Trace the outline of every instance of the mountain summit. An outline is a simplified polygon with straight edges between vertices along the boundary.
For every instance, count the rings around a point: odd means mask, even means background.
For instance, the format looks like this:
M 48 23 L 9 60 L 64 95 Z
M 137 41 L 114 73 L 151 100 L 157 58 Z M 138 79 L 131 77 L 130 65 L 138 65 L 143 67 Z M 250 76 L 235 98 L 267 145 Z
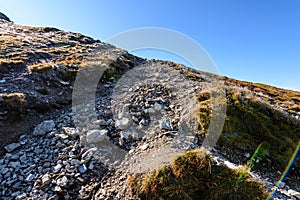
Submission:
M 9 22 L 11 22 L 9 18 L 4 14 L 0 12 L 0 19 L 5 20 Z
M 1 152 L 0 197 L 4 199 L 195 199 L 263 199 L 276 189 L 274 196 L 278 199 L 299 199 L 300 163 L 297 153 L 300 136 L 300 92 L 282 89 L 263 84 L 241 81 L 192 69 L 180 64 L 169 61 L 143 59 L 130 54 L 125 50 L 78 33 L 66 32 L 53 27 L 32 27 L 10 23 L 8 18 L 0 12 L 0 42 L 0 136 Z M 216 126 L 223 129 L 215 147 L 204 151 L 201 146 L 213 131 L 209 132 L 212 122 Z M 223 124 L 213 120 L 219 118 L 220 113 L 214 110 L 221 104 L 227 106 Z M 217 95 L 219 91 L 223 91 L 221 98 Z M 288 168 L 289 173 L 283 173 Z

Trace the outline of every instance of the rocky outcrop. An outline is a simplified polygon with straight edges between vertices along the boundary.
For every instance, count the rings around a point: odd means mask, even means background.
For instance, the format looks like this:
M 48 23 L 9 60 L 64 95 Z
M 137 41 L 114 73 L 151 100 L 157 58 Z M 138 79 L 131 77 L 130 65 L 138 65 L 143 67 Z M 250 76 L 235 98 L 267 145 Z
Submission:
M 84 64 L 92 58 L 103 65 L 120 73 L 130 68 L 141 59 L 136 58 L 125 51 L 78 33 L 65 32 L 55 28 L 47 27 L 33 27 L 17 25 L 7 21 L 0 21 L 0 92 L 0 152 L 3 152 L 3 146 L 14 139 L 18 136 L 33 129 L 34 126 L 43 120 L 55 115 L 71 105 L 72 89 L 76 74 Z M 108 73 L 104 73 L 104 78 L 109 79 L 112 75 Z
M 4 14 L 0 12 L 0 19 L 5 20 L 9 22 L 11 22 L 9 18 Z

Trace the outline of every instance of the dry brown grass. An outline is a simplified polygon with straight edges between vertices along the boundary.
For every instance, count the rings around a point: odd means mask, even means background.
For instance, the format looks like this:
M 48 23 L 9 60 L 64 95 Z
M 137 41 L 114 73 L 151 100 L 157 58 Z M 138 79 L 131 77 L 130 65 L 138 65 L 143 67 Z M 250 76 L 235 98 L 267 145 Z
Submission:
M 53 65 L 49 63 L 39 63 L 37 64 L 28 66 L 27 69 L 31 72 L 39 72 L 49 70 L 53 68 Z
M 83 62 L 84 58 L 82 55 L 78 54 L 73 54 L 68 56 L 63 60 L 59 61 L 58 64 L 61 64 L 65 66 L 69 66 L 70 64 L 72 65 L 76 65 L 80 66 Z
M 6 106 L 8 106 L 9 110 L 11 111 L 15 111 L 19 113 L 21 113 L 25 111 L 26 104 L 25 95 L 22 93 L 11 93 L 7 94 L 1 94 L 2 99 Z

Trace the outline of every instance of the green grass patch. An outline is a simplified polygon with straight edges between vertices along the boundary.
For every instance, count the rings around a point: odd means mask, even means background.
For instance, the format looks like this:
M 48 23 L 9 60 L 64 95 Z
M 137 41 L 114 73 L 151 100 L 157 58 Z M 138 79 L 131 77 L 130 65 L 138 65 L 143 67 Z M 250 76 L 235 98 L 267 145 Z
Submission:
M 218 166 L 213 164 L 210 158 L 210 154 L 206 151 L 201 149 L 197 149 L 192 151 L 188 151 L 180 156 L 176 157 L 174 161 L 168 166 L 163 167 L 149 173 L 142 177 L 137 178 L 131 181 L 130 183 L 133 193 L 143 199 L 200 199 L 209 200 L 232 199 L 264 199 L 266 195 L 263 185 L 253 180 L 250 176 L 248 172 L 242 169 L 234 170 L 228 168 L 224 166 Z
M 223 132 L 217 144 L 217 147 L 223 147 L 238 150 L 236 151 L 242 154 L 247 153 L 253 154 L 254 152 L 261 143 L 266 142 L 269 144 L 268 153 L 265 157 L 272 161 L 274 167 L 278 170 L 282 170 L 287 166 L 288 161 L 297 145 L 298 140 L 300 137 L 300 122 L 271 107 L 267 104 L 253 97 L 248 97 L 234 90 L 228 89 L 227 92 L 227 103 L 225 123 L 223 128 Z M 199 105 L 197 115 L 201 130 L 202 133 L 206 133 L 211 119 L 211 99 L 200 98 L 205 101 L 199 101 Z M 299 161 L 295 163 L 295 171 L 300 169 Z M 294 109 L 298 109 L 295 105 Z

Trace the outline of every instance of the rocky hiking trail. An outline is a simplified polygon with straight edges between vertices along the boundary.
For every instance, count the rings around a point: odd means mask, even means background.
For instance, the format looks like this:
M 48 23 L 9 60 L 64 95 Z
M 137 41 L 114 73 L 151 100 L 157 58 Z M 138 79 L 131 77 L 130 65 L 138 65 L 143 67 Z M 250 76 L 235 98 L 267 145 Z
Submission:
M 96 103 L 96 111 L 99 118 L 91 124 L 85 124 L 86 117 L 95 114 L 85 109 L 86 105 L 79 105 L 75 108 L 79 110 L 81 118 L 73 119 L 71 111 L 64 111 L 57 117 L 47 120 L 36 126 L 33 132 L 21 136 L 18 141 L 5 147 L 8 152 L 1 160 L 1 194 L 4 199 L 139 199 L 132 196 L 130 186 L 125 183 L 134 174 L 142 174 L 168 163 L 175 155 L 199 146 L 196 138 L 185 134 L 185 138 L 180 138 L 180 122 L 186 119 L 190 119 L 190 110 L 196 104 L 186 105 L 182 103 L 189 99 L 193 99 L 195 94 L 203 90 L 209 89 L 209 83 L 199 84 L 180 74 L 180 72 L 161 62 L 139 65 L 134 70 L 127 74 L 117 82 L 107 82 L 98 88 Z M 102 140 L 108 140 L 127 153 L 121 162 L 108 161 L 113 157 L 97 152 L 97 148 L 106 150 L 106 145 Z M 276 195 L 278 199 L 297 199 L 300 194 L 286 185 L 282 185 Z M 238 166 L 229 161 L 214 150 L 212 153 L 214 162 L 234 168 Z M 258 175 L 254 174 L 259 180 L 265 182 L 269 191 L 275 186 L 275 180 L 268 179 L 269 174 Z M 73 123 L 77 120 L 82 123 L 82 130 L 76 129 Z M 210 78 L 203 74 L 203 78 Z M 128 106 L 128 111 L 123 110 Z
M 7 20 L 0 20 L 0 142 L 1 146 L 0 171 L 0 198 L 5 199 L 139 199 L 132 192 L 129 183 L 133 176 L 140 176 L 167 164 L 177 155 L 201 146 L 205 138 L 213 107 L 210 102 L 216 91 L 224 89 L 226 94 L 228 109 L 231 113 L 227 113 L 225 124 L 226 131 L 221 135 L 220 142 L 211 151 L 213 164 L 236 168 L 246 164 L 257 147 L 257 143 L 251 144 L 252 140 L 262 141 L 260 134 L 253 138 L 239 133 L 245 130 L 238 125 L 256 119 L 256 115 L 250 112 L 241 115 L 238 111 L 244 112 L 256 109 L 260 118 L 266 119 L 265 113 L 270 117 L 266 121 L 273 121 L 277 127 L 279 121 L 284 131 L 291 127 L 296 134 L 300 126 L 299 92 L 283 90 L 269 86 L 239 81 L 191 69 L 169 61 L 147 60 L 133 56 L 126 51 L 77 33 L 65 32 L 55 28 L 21 26 Z M 277 190 L 275 185 L 282 170 L 277 162 L 282 160 L 273 153 L 264 160 L 258 160 L 251 172 L 254 178 L 266 184 L 266 190 L 270 192 L 276 189 L 273 199 L 300 199 L 299 165 L 293 168 L 290 174 Z M 102 73 L 101 78 L 83 74 L 87 85 L 96 80 L 98 84 L 94 91 L 84 87 L 76 91 L 76 77 L 83 71 L 89 72 L 89 69 L 99 69 Z M 269 128 L 273 131 L 273 124 L 250 124 L 250 127 Z M 299 139 L 299 135 L 290 135 L 286 143 L 291 145 L 293 141 Z M 258 130 L 247 127 L 247 131 L 254 133 L 258 132 L 268 139 L 268 135 Z M 290 156 L 288 148 L 284 146 L 280 152 Z M 234 128 L 228 122 L 228 118 L 233 121 Z M 245 142 L 240 138 L 250 138 Z M 244 121 L 240 116 L 247 117 Z

